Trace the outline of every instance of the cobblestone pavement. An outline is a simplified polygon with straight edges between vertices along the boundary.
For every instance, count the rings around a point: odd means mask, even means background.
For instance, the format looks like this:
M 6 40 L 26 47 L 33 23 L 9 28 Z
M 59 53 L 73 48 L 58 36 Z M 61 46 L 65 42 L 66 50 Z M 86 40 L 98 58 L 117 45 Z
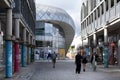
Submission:
M 29 66 L 26 66 L 28 67 L 22 69 L 19 73 L 15 74 L 14 75 L 12 79 L 5 79 L 8 80 L 120 80 L 120 69 L 115 69 L 117 68 L 113 69 L 109 68 L 109 69 L 102 68 L 101 65 L 98 69 L 97 67 L 97 71 L 94 72 L 90 66 L 90 64 L 87 65 L 86 72 L 83 72 L 82 69 L 80 74 L 76 74 L 75 71 L 75 66 L 74 61 L 66 60 L 60 60 L 62 61 L 57 61 L 56 66 L 55 68 L 52 67 L 52 63 L 49 61 L 50 62 L 46 61 L 37 61 Z

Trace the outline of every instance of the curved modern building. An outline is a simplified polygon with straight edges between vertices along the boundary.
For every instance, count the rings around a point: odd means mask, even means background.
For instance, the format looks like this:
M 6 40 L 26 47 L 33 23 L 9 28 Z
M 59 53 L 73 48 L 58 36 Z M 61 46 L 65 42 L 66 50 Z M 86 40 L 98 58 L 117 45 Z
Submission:
M 120 31 L 120 0 L 85 0 L 83 4 L 82 3 L 81 12 L 81 23 L 82 41 L 84 42 L 86 39 L 86 44 L 83 43 L 84 46 L 87 45 L 93 50 L 90 51 L 93 51 L 95 47 L 96 48 L 102 59 L 107 61 L 104 63 L 115 64 L 120 62 Z M 108 53 L 103 52 L 108 48 Z M 106 58 L 105 57 L 105 56 L 109 56 Z M 103 58 L 104 56 L 104 59 Z
M 44 47 L 44 48 L 46 47 L 48 51 L 48 48 L 51 48 L 52 51 L 55 51 L 59 53 L 66 53 L 74 37 L 75 31 L 75 27 L 74 23 L 72 19 L 68 14 L 67 12 L 59 8 L 48 6 L 43 5 L 39 4 L 38 6 L 37 4 L 36 10 L 37 8 L 36 13 L 36 20 L 37 18 L 36 27 L 36 45 L 39 47 Z M 45 52 L 45 49 L 44 50 Z

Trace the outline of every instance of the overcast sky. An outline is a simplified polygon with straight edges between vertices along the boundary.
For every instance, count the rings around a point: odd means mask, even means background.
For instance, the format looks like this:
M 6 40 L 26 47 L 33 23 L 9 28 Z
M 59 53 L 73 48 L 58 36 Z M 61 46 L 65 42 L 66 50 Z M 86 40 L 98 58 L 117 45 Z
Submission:
M 79 34 L 80 34 L 80 15 L 81 1 L 83 0 L 36 0 L 37 3 L 48 5 L 56 7 L 58 7 L 65 10 L 73 19 L 76 27 L 76 35 Z

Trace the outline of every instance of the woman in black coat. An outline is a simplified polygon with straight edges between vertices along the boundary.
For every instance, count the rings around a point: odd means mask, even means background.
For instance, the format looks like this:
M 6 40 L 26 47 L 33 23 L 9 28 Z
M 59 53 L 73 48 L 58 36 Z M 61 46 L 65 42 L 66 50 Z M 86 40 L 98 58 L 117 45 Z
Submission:
M 82 57 L 80 53 L 79 51 L 75 57 L 76 70 L 76 75 L 77 73 L 80 74 L 81 68 L 81 63 Z
M 83 70 L 85 73 L 85 70 L 87 62 L 88 62 L 86 53 L 85 52 L 82 56 L 82 58 Z

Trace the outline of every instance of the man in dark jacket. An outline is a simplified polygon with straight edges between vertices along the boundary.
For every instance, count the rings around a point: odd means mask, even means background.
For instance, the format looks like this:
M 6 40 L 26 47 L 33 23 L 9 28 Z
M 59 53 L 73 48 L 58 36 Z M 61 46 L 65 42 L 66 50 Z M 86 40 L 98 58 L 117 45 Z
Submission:
M 79 51 L 75 57 L 76 70 L 76 75 L 77 73 L 80 74 L 81 68 L 81 61 L 82 57 L 80 53 Z
M 54 52 L 51 57 L 52 58 L 53 68 L 55 68 L 56 58 L 57 58 L 57 54 Z

